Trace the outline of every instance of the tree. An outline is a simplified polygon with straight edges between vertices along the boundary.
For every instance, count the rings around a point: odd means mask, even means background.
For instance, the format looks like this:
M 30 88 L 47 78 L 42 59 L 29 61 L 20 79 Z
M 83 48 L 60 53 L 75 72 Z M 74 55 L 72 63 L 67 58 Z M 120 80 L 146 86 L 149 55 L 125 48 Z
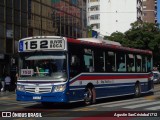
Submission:
M 132 23 L 131 25 L 131 29 L 125 32 L 125 36 L 131 41 L 133 41 L 133 45 L 132 46 L 136 48 L 144 49 L 148 49 L 153 50 L 154 48 L 153 44 L 152 43 L 155 37 L 155 35 L 159 34 L 160 31 L 159 30 L 156 24 L 150 23 L 134 22 L 136 23 Z
M 89 26 L 87 26 L 87 31 L 88 37 L 92 37 L 92 32 L 93 26 L 91 25 Z
M 104 39 L 118 42 L 122 44 L 124 46 L 129 46 L 129 44 L 127 43 L 129 43 L 128 39 L 126 39 L 125 35 L 123 33 L 119 32 L 115 32 L 110 35 L 112 36 L 104 36 Z

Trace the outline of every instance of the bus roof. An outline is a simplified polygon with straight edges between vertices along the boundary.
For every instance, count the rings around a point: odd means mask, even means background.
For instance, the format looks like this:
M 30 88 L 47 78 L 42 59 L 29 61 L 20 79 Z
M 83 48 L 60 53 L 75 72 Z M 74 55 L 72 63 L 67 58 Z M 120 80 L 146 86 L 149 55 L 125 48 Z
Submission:
M 25 40 L 36 39 L 40 39 L 43 38 L 41 39 L 48 38 L 53 39 L 53 38 L 57 39 L 55 38 L 60 39 L 64 38 L 61 36 L 60 36 L 31 36 L 33 37 L 28 37 L 20 39 L 21 40 Z
M 79 38 L 75 39 L 71 38 L 67 38 L 67 41 L 71 43 L 82 44 L 91 46 L 95 46 L 105 48 L 109 48 L 115 50 L 120 50 L 133 52 L 137 53 L 148 54 L 152 55 L 152 51 L 148 50 L 144 50 L 132 48 L 122 46 L 120 43 L 113 41 L 108 40 L 104 40 L 93 38 Z
M 94 38 L 78 38 L 75 40 L 87 41 L 88 43 L 88 41 L 96 43 L 103 43 L 108 44 L 121 46 L 122 45 L 118 42 L 107 40 L 98 39 Z

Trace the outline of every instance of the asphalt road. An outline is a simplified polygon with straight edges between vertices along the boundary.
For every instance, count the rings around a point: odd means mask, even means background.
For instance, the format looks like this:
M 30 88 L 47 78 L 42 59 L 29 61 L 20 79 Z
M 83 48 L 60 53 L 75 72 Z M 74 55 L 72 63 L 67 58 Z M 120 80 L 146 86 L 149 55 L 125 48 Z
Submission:
M 1 113 L 4 117 L 1 119 L 11 119 L 14 117 L 15 120 L 21 120 L 23 116 L 23 120 L 28 119 L 29 116 L 31 120 L 36 119 L 52 119 L 61 120 L 63 119 L 68 120 L 70 119 L 75 120 L 85 120 L 83 119 L 92 120 L 99 120 L 103 119 L 116 120 L 144 120 L 149 119 L 155 120 L 159 120 L 160 118 L 160 84 L 155 84 L 154 94 L 144 95 L 138 98 L 134 98 L 133 96 L 128 96 L 112 98 L 105 99 L 99 100 L 93 105 L 88 106 L 84 106 L 82 102 L 73 103 L 69 104 L 53 104 L 47 107 L 45 107 L 39 103 L 33 102 L 26 102 L 16 101 L 15 98 L 16 97 L 14 92 L 0 92 L 0 109 Z M 6 116 L 11 114 L 11 117 L 6 117 Z M 143 117 L 143 116 L 147 116 L 148 117 Z

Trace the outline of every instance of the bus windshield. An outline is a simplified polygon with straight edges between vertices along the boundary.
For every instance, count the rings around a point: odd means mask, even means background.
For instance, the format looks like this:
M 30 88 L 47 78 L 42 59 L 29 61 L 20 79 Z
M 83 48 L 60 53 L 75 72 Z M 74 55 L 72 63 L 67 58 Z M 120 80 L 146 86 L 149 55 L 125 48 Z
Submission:
M 27 53 L 20 54 L 20 65 L 19 75 L 21 80 L 45 80 L 43 79 L 48 80 L 61 81 L 65 81 L 67 79 L 66 66 L 66 54 L 64 53 L 45 52 L 44 52 L 31 52 Z

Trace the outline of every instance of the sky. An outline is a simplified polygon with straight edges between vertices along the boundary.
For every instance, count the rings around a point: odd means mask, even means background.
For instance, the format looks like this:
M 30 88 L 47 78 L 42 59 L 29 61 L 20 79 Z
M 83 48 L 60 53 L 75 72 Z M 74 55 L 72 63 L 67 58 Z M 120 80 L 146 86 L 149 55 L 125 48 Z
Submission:
M 160 0 L 157 0 L 157 15 L 158 23 L 160 23 Z

